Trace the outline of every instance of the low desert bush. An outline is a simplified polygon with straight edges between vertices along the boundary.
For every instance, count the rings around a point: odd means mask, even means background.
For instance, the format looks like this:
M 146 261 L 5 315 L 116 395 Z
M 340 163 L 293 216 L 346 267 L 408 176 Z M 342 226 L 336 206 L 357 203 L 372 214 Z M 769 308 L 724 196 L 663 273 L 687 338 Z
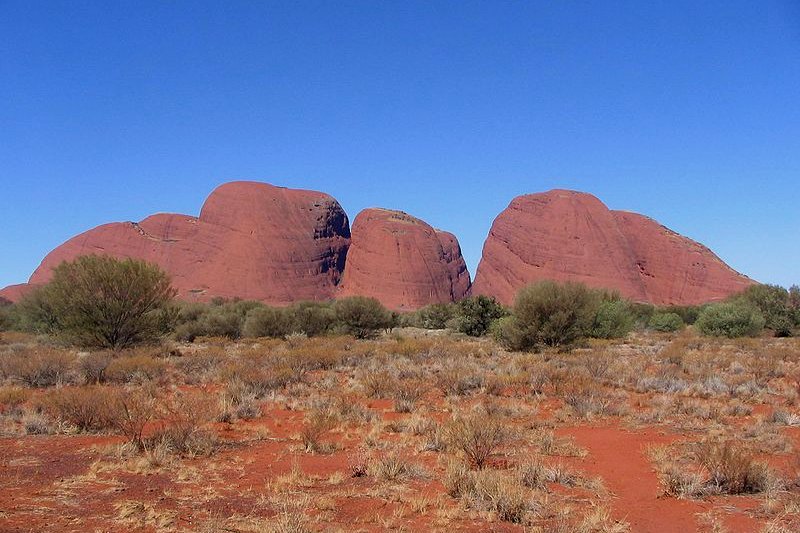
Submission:
M 375 337 L 380 330 L 391 328 L 396 323 L 393 316 L 377 299 L 359 296 L 355 296 L 337 300 L 332 307 L 335 313 L 337 328 L 346 333 L 362 339 Z
M 65 387 L 52 390 L 41 400 L 42 406 L 47 413 L 72 425 L 83 431 L 99 430 L 106 429 L 114 423 L 111 419 L 113 413 L 109 410 L 113 405 L 114 391 L 102 386 L 93 385 L 81 387 Z
M 96 384 L 106 382 L 106 371 L 112 360 L 112 354 L 108 352 L 93 352 L 80 357 L 77 365 L 78 371 L 86 384 Z
M 120 383 L 140 382 L 159 379 L 165 375 L 167 368 L 167 364 L 164 360 L 155 358 L 151 356 L 142 354 L 135 355 L 122 355 L 112 359 L 105 368 L 104 374 L 105 378 L 109 381 Z
M 31 387 L 50 387 L 68 381 L 76 359 L 73 354 L 56 349 L 41 347 L 34 348 L 0 355 L 0 374 L 7 378 L 21 382 Z
M 5 386 L 0 388 L 0 412 L 4 412 L 6 413 L 18 411 L 23 404 L 30 398 L 30 390 L 17 386 Z
M 426 329 L 443 329 L 447 327 L 449 322 L 457 315 L 458 311 L 457 304 L 440 303 L 431 304 L 420 309 L 411 315 L 410 325 L 416 326 Z
M 496 301 L 493 297 L 482 295 L 466 297 L 457 303 L 457 312 L 455 318 L 455 324 L 458 331 L 474 337 L 481 336 L 489 332 L 491 326 L 494 321 L 506 315 L 506 312 L 502 305 Z
M 568 282 L 564 284 L 548 281 L 543 281 L 525 287 L 518 292 L 515 302 L 512 319 L 504 321 L 496 331 L 496 336 L 499 342 L 512 349 L 527 349 L 538 346 L 560 346 L 569 344 L 590 333 L 601 302 L 599 292 L 592 290 L 581 284 Z
M 591 337 L 604 339 L 623 338 L 633 329 L 635 318 L 629 307 L 628 302 L 620 299 L 610 299 L 600 303 L 595 313 L 592 324 L 587 333 Z
M 681 316 L 673 312 L 655 312 L 650 318 L 647 325 L 648 328 L 654 331 L 663 332 L 674 332 L 683 328 L 685 324 Z
M 491 456 L 499 451 L 502 447 L 510 442 L 512 436 L 508 428 L 498 418 L 479 411 L 454 417 L 445 428 L 445 433 L 448 443 L 452 448 L 460 450 L 469 464 L 474 468 L 483 469 Z
M 109 404 L 108 415 L 109 425 L 115 429 L 118 433 L 127 438 L 129 443 L 137 450 L 142 451 L 146 448 L 143 436 L 145 427 L 155 416 L 155 401 L 152 395 L 143 390 L 122 390 L 116 391 Z
M 281 338 L 292 332 L 290 322 L 284 310 L 276 308 L 263 306 L 251 309 L 247 314 L 242 327 L 242 336 L 247 337 L 268 337 Z
M 194 392 L 176 392 L 164 407 L 165 412 L 158 429 L 148 439 L 150 446 L 159 445 L 165 446 L 174 453 L 187 456 L 206 456 L 211 454 L 216 446 L 215 435 L 205 426 L 218 417 L 218 406 L 214 401 L 213 397 L 201 391 Z
M 695 326 L 703 335 L 732 338 L 749 336 L 753 337 L 759 335 L 765 326 L 765 319 L 759 310 L 751 306 L 738 303 L 721 303 L 709 306 L 702 311 L 696 322 Z

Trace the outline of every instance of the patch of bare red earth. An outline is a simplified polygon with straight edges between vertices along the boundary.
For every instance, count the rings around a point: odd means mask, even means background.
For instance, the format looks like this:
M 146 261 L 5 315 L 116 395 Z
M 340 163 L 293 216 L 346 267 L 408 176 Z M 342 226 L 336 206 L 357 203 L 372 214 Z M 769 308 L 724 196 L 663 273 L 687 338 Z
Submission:
M 632 533 L 684 533 L 703 530 L 698 515 L 714 510 L 731 533 L 747 533 L 758 530 L 758 522 L 742 512 L 757 505 L 755 498 L 745 496 L 727 497 L 717 497 L 710 500 L 697 500 L 679 499 L 665 495 L 654 467 L 647 455 L 647 447 L 653 445 L 665 445 L 681 439 L 681 436 L 654 429 L 631 431 L 615 425 L 605 426 L 585 426 L 560 429 L 559 434 L 572 437 L 579 446 L 587 450 L 588 454 L 579 464 L 588 474 L 600 476 L 613 496 L 610 506 L 613 518 L 629 522 Z

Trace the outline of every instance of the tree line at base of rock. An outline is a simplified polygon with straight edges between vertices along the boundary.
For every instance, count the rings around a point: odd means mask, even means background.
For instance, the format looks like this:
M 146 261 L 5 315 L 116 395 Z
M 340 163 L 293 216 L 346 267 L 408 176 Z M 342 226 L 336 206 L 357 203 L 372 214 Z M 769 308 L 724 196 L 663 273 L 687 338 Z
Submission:
M 120 260 L 92 254 L 56 266 L 51 282 L 28 293 L 17 305 L 0 301 L 0 330 L 14 329 L 50 335 L 57 339 L 80 346 L 118 348 L 157 341 L 166 337 L 190 342 L 199 337 L 284 337 L 295 334 L 310 336 L 345 333 L 363 339 L 398 326 L 454 330 L 470 336 L 492 335 L 507 349 L 520 350 L 568 346 L 583 338 L 622 338 L 635 329 L 671 332 L 691 325 L 703 335 L 733 337 L 762 335 L 765 329 L 776 336 L 791 336 L 800 328 L 800 290 L 796 285 L 788 289 L 772 285 L 754 285 L 723 302 L 703 306 L 665 307 L 629 302 L 613 291 L 594 289 L 578 283 L 537 282 L 520 290 L 512 307 L 508 309 L 489 296 L 472 296 L 455 303 L 433 304 L 403 315 L 388 310 L 375 299 L 355 296 L 328 302 L 300 302 L 284 307 L 273 307 L 254 301 L 213 299 L 209 304 L 176 301 L 167 275 L 156 265 L 133 259 Z

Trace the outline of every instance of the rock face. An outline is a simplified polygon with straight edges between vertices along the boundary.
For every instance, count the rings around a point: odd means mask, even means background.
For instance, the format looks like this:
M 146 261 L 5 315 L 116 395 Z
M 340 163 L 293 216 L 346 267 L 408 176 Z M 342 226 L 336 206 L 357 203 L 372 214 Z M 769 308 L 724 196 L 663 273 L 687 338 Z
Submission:
M 138 223 L 129 222 L 105 224 L 74 237 L 48 254 L 30 278 L 30 283 L 43 283 L 50 279 L 53 267 L 65 260 L 88 254 L 101 254 L 142 259 L 156 263 L 172 276 L 173 284 L 181 298 L 204 301 L 216 296 L 254 299 L 275 304 L 284 304 L 299 300 L 323 300 L 333 297 L 343 268 L 350 235 L 347 216 L 336 200 L 324 193 L 283 188 L 256 182 L 231 182 L 218 187 L 206 200 L 199 217 L 174 214 L 159 214 L 151 216 Z
M 610 210 L 594 196 L 572 191 L 554 190 L 548 192 L 517 197 L 495 220 L 486 241 L 472 290 L 474 294 L 492 295 L 505 304 L 512 304 L 516 292 L 522 287 L 537 280 L 576 281 L 595 287 L 618 289 L 623 296 L 639 301 L 657 304 L 692 305 L 722 299 L 749 286 L 753 281 L 730 268 L 707 248 L 662 226 L 653 220 L 638 214 Z
M 423 221 L 400 211 L 373 208 L 365 210 L 358 214 L 353 224 L 352 238 L 340 292 L 341 296 L 360 295 L 375 297 L 390 309 L 403 310 L 415 309 L 431 303 L 451 302 L 463 298 L 470 286 L 469 277 L 458 242 L 452 234 L 436 230 Z

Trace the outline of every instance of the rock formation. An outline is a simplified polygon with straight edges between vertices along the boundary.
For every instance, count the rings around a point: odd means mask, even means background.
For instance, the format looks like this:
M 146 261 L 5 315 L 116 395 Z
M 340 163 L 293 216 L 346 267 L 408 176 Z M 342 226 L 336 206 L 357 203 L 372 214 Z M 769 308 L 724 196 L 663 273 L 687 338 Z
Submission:
M 474 294 L 492 295 L 505 304 L 511 304 L 517 291 L 522 287 L 537 280 L 576 281 L 595 287 L 618 289 L 623 296 L 639 301 L 661 304 L 691 305 L 722 299 L 747 287 L 754 282 L 731 269 L 707 248 L 662 226 L 653 220 L 637 214 L 610 210 L 593 195 L 565 190 L 554 190 L 548 192 L 517 197 L 494 221 L 484 247 L 472 290 Z
M 403 212 L 372 208 L 360 212 L 353 223 L 351 246 L 349 250 L 340 292 L 341 296 L 360 295 L 375 297 L 391 309 L 404 310 L 415 309 L 431 303 L 451 302 L 462 298 L 469 288 L 469 276 L 457 240 L 452 234 L 436 230 L 423 221 Z
M 52 269 L 63 261 L 89 254 L 105 254 L 122 258 L 131 257 L 156 263 L 169 273 L 180 299 L 203 301 L 216 297 L 252 299 L 279 305 L 305 300 L 329 300 L 340 295 L 361 294 L 375 297 L 390 308 L 412 309 L 432 303 L 453 301 L 463 296 L 469 288 L 470 280 L 455 235 L 435 230 L 422 221 L 398 212 L 367 210 L 361 214 L 350 283 L 340 287 L 350 243 L 350 230 L 347 216 L 335 198 L 320 192 L 289 189 L 256 182 L 231 182 L 218 187 L 206 200 L 198 217 L 176 214 L 155 214 L 141 221 L 104 224 L 72 238 L 48 254 L 26 284 L 7 287 L 0 294 L 8 300 L 17 301 L 32 284 L 46 283 L 52 276 Z
M 256 182 L 231 182 L 218 187 L 206 200 L 199 217 L 174 214 L 159 214 L 151 216 L 138 223 L 129 222 L 105 224 L 74 237 L 48 254 L 30 278 L 31 284 L 49 281 L 53 267 L 65 260 L 88 254 L 107 254 L 117 257 L 132 257 L 156 263 L 169 273 L 180 298 L 204 301 L 216 296 L 254 299 L 275 304 L 285 304 L 299 300 L 325 300 L 333 297 L 343 268 L 350 235 L 347 216 L 335 199 L 325 193 L 289 189 Z

